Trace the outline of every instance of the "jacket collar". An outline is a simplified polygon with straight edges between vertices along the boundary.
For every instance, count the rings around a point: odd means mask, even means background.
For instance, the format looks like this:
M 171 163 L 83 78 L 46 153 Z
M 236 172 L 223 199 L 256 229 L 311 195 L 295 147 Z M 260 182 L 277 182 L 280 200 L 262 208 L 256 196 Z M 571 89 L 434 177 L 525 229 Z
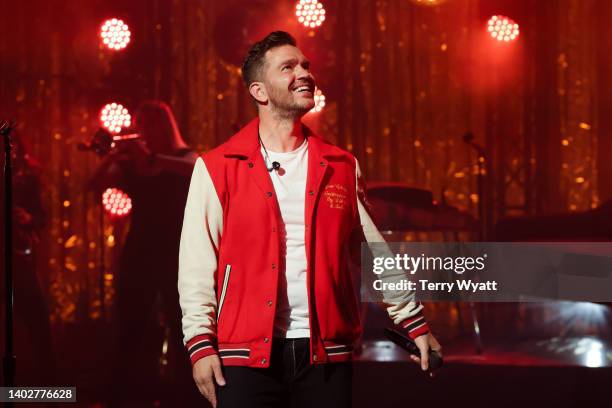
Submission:
M 224 156 L 229 157 L 238 157 L 246 159 L 251 158 L 260 151 L 260 145 L 258 136 L 259 118 L 255 118 L 240 130 L 226 142 Z M 305 136 L 308 140 L 308 148 L 310 152 L 320 156 L 330 158 L 338 155 L 333 146 L 325 141 L 304 124 L 302 124 Z

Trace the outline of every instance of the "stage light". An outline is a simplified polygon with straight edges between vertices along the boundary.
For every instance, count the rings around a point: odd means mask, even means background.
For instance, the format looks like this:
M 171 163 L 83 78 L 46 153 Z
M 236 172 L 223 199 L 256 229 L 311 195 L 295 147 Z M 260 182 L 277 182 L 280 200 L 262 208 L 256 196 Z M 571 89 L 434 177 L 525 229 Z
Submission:
M 321 112 L 325 106 L 326 105 L 325 96 L 320 89 L 317 88 L 315 91 L 314 98 L 315 105 L 314 106 L 310 111 L 310 112 L 315 113 Z
M 583 338 L 578 343 L 578 347 L 573 351 L 577 355 L 584 354 L 584 364 L 588 367 L 603 367 L 605 359 L 605 353 L 603 343 L 597 339 L 591 338 Z
M 519 25 L 509 18 L 505 16 L 499 15 L 494 15 L 489 20 L 487 29 L 491 37 L 501 42 L 509 42 L 515 40 L 519 35 Z
M 601 327 L 605 326 L 609 316 L 609 311 L 606 306 L 600 304 L 588 302 L 576 302 L 563 301 L 555 303 L 560 312 L 560 318 L 562 319 L 563 323 L 569 326 L 573 326 L 579 323 L 586 326 L 595 327 Z
M 120 104 L 114 103 L 107 104 L 101 109 L 99 117 L 100 125 L 111 133 L 117 134 L 123 129 L 130 127 L 131 123 L 131 116 L 126 108 Z
M 325 19 L 325 14 L 326 12 L 322 4 L 317 0 L 300 0 L 296 5 L 296 16 L 298 17 L 298 21 L 305 26 L 310 28 L 314 28 L 318 27 L 322 24 Z
M 437 6 L 441 4 L 447 0 L 410 0 L 417 5 L 430 6 Z
M 115 188 L 107 188 L 102 195 L 102 202 L 104 209 L 110 216 L 117 217 L 122 217 L 128 215 L 132 209 L 132 205 L 130 197 L 126 193 L 119 189 Z
M 120 50 L 125 48 L 129 43 L 131 34 L 127 25 L 122 20 L 115 18 L 105 21 L 101 27 L 100 35 L 104 46 L 112 50 Z

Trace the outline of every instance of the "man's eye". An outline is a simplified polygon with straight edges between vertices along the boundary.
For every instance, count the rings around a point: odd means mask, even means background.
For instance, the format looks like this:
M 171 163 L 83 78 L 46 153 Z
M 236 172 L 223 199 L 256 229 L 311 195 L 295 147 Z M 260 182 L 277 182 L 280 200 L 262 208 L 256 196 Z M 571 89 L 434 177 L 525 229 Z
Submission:
M 289 65 L 286 65 L 282 67 L 282 70 L 285 71 L 291 68 Z

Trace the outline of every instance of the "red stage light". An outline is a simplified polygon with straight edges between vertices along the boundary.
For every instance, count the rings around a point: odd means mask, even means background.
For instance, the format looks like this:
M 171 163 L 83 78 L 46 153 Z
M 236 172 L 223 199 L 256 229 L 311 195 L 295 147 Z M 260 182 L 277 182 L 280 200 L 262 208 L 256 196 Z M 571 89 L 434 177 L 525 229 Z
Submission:
M 113 18 L 105 21 L 101 27 L 100 35 L 104 46 L 112 50 L 119 50 L 125 48 L 129 42 L 131 34 L 127 25 L 120 19 Z
M 104 106 L 100 112 L 99 118 L 101 126 L 108 130 L 110 132 L 115 134 L 120 132 L 122 129 L 130 127 L 131 123 L 131 116 L 126 108 L 121 105 L 116 103 L 111 103 Z
M 437 6 L 441 4 L 447 0 L 413 0 L 411 1 L 417 5 L 432 6 Z
M 296 5 L 296 16 L 298 17 L 298 21 L 305 26 L 310 28 L 314 28 L 318 27 L 322 24 L 325 19 L 325 14 L 326 12 L 322 4 L 317 0 L 300 0 Z
M 314 95 L 314 99 L 315 105 L 310 111 L 312 113 L 317 113 L 322 111 L 326 104 L 325 97 L 321 90 L 317 88 Z
M 495 15 L 490 18 L 488 22 L 488 31 L 491 37 L 499 41 L 508 42 L 515 40 L 519 34 L 519 25 L 509 18 L 505 16 L 499 15 Z
M 119 189 L 115 188 L 108 188 L 103 192 L 102 199 L 103 206 L 105 211 L 110 215 L 116 217 L 120 217 L 128 215 L 132 209 L 132 205 L 130 197 L 126 193 Z

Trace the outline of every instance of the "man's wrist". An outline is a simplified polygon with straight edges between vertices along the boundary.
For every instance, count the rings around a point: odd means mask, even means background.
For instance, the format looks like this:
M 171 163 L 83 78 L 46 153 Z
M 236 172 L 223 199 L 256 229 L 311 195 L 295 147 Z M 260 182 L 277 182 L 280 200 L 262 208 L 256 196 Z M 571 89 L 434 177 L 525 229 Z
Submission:
M 186 347 L 189 354 L 192 365 L 197 361 L 205 357 L 212 355 L 217 354 L 216 343 L 216 339 L 214 335 L 210 334 L 202 334 L 194 337 L 187 342 Z
M 422 311 L 418 311 L 420 312 L 415 315 L 410 317 L 401 322 L 400 325 L 406 332 L 411 339 L 415 339 L 420 336 L 429 333 L 429 327 Z

